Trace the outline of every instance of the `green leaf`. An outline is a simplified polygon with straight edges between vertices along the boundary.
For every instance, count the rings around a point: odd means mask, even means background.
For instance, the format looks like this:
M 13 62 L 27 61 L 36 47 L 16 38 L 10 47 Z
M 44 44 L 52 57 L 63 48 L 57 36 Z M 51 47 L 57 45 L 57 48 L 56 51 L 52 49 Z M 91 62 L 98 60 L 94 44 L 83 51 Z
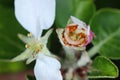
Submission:
M 6 7 L 13 7 L 14 5 L 14 0 L 0 0 L 0 5 L 2 5 Z
M 119 55 L 120 51 L 120 21 L 119 23 L 120 19 L 120 10 L 116 9 L 112 9 L 106 8 L 108 9 L 102 9 L 96 13 L 92 19 L 91 20 L 90 24 L 93 31 L 95 33 L 96 37 L 93 41 L 94 47 L 89 51 L 89 55 L 92 56 L 96 53 L 98 52 L 102 55 L 108 57 L 112 59 L 120 59 L 120 53 Z
M 11 8 L 3 6 L 0 5 L 0 12 L 1 10 L 0 15 L 0 73 L 5 72 L 16 72 L 21 71 L 25 69 L 25 65 L 21 62 L 12 63 L 8 60 L 10 59 L 16 56 L 20 53 L 25 49 L 23 44 L 22 41 L 21 42 L 19 38 L 18 40 L 17 34 L 20 33 L 25 33 L 25 31 L 20 25 L 20 23 L 19 25 L 16 19 L 15 20 L 14 10 Z M 7 60 L 5 60 L 6 58 Z
M 114 78 L 118 77 L 119 74 L 118 69 L 115 65 L 115 64 L 111 62 L 108 58 L 101 56 L 98 57 L 97 56 L 93 62 L 91 73 L 89 74 L 89 78 Z
M 73 12 L 76 17 L 82 20 L 87 23 L 88 23 L 91 17 L 92 17 L 96 10 L 96 8 L 94 4 L 93 0 L 78 0 L 80 1 L 75 1 L 76 6 L 75 4 L 74 7 L 74 12 Z
M 9 59 L 14 57 L 20 53 L 25 49 L 23 44 L 22 41 L 21 42 L 19 38 L 18 40 L 17 34 L 20 33 L 25 33 L 25 31 L 18 23 L 16 19 L 14 14 L 14 10 L 12 8 L 8 8 L 0 5 L 0 11 L 1 9 L 0 16 L 0 59 Z
M 95 6 L 93 0 L 57 0 L 57 4 L 56 7 L 57 5 L 56 14 L 56 27 L 61 27 L 59 28 L 63 27 L 64 28 L 66 26 L 67 22 L 70 17 L 70 16 L 74 16 L 77 17 L 82 20 L 88 23 L 90 18 L 91 18 L 95 11 Z
M 56 27 L 65 27 L 67 23 L 68 20 L 72 14 L 72 0 L 56 0 L 57 5 L 56 3 L 57 8 L 56 6 L 57 9 L 56 10 Z

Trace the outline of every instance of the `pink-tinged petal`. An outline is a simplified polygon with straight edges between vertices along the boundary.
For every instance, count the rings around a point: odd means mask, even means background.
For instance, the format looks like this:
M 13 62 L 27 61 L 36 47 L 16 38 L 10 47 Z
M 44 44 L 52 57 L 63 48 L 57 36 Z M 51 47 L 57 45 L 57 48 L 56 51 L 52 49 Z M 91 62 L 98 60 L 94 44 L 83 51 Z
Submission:
M 85 46 L 92 42 L 93 37 L 93 33 L 90 29 L 87 42 L 84 46 Z
M 62 80 L 62 76 L 60 70 L 61 66 L 58 60 L 55 59 L 44 55 L 40 53 L 40 56 L 39 54 L 37 61 L 36 59 L 36 63 L 34 68 L 34 72 L 35 74 L 36 80 Z
M 35 37 L 37 37 L 41 35 L 43 29 L 47 29 L 51 27 L 54 21 L 55 15 L 55 0 L 15 0 L 15 14 L 17 19 L 21 24 L 24 28 L 30 32 L 32 32 Z

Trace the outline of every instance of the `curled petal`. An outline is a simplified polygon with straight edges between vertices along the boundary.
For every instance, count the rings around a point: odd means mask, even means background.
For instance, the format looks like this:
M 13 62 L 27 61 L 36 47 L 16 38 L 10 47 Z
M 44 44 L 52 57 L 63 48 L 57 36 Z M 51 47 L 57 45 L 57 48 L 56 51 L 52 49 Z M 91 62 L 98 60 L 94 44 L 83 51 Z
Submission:
M 89 32 L 88 39 L 87 43 L 83 46 L 85 46 L 92 42 L 93 36 L 93 32 L 90 30 Z
M 62 80 L 62 76 L 60 70 L 61 65 L 60 65 L 59 61 L 56 60 L 56 59 L 46 56 L 42 54 L 41 53 L 38 57 L 38 59 L 36 61 L 35 68 L 34 66 L 34 71 L 36 79 L 37 80 Z
M 15 14 L 17 19 L 21 24 L 24 28 L 30 32 L 32 32 L 35 37 L 37 37 L 41 35 L 42 29 L 48 29 L 53 23 L 55 16 L 55 0 L 15 0 Z
M 93 32 L 90 30 L 90 26 L 88 25 L 87 33 L 87 37 L 88 37 L 87 43 L 84 44 L 84 46 L 86 46 L 90 43 L 91 43 L 94 36 Z
M 71 16 L 71 20 L 72 20 L 74 24 L 78 24 L 80 28 L 81 27 L 87 28 L 86 24 L 82 21 L 73 16 Z

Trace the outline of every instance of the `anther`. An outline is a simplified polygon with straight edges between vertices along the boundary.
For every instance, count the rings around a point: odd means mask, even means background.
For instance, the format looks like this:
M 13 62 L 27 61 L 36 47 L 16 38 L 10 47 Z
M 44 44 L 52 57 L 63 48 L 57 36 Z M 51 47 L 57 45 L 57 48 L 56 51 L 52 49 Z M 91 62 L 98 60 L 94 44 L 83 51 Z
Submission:
M 43 47 L 43 45 L 40 45 L 41 50 Z
M 37 48 L 36 53 L 39 53 L 40 51 L 40 49 L 38 49 Z
M 31 45 L 27 44 L 26 43 L 25 48 L 29 48 L 30 46 Z
M 28 37 L 32 37 L 34 35 L 32 33 L 28 33 L 27 35 Z

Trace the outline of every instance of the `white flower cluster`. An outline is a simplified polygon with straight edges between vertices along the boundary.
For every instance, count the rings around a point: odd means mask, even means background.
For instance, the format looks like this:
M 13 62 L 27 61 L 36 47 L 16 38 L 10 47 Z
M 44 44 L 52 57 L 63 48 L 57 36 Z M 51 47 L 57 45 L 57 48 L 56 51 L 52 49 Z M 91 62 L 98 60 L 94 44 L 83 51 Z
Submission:
M 29 36 L 25 36 L 21 34 L 19 34 L 19 38 L 26 44 L 26 50 L 18 56 L 12 59 L 12 61 L 16 61 L 25 60 L 27 59 L 26 63 L 28 64 L 34 60 L 36 60 L 36 63 L 34 68 L 34 72 L 36 79 L 37 80 L 63 80 L 60 69 L 61 69 L 61 65 L 59 61 L 57 59 L 56 60 L 57 56 L 53 55 L 48 49 L 46 45 L 49 37 L 53 30 L 51 29 L 43 36 L 41 36 L 44 29 L 49 29 L 53 24 L 55 18 L 55 14 L 56 2 L 55 0 L 15 0 L 15 13 L 16 17 L 19 22 L 30 34 L 27 35 Z M 86 46 L 86 45 L 90 43 L 92 39 L 92 31 L 90 30 L 90 26 L 88 26 L 83 22 L 76 18 L 72 16 L 71 16 L 70 20 L 71 20 L 67 26 L 65 28 L 59 29 L 56 30 L 57 33 L 60 41 L 64 48 L 66 52 L 67 53 L 72 54 L 77 51 L 81 50 L 85 50 Z M 84 66 L 91 60 L 85 51 L 81 56 L 77 63 L 77 66 L 82 67 L 80 66 Z M 70 51 L 73 50 L 75 51 Z

